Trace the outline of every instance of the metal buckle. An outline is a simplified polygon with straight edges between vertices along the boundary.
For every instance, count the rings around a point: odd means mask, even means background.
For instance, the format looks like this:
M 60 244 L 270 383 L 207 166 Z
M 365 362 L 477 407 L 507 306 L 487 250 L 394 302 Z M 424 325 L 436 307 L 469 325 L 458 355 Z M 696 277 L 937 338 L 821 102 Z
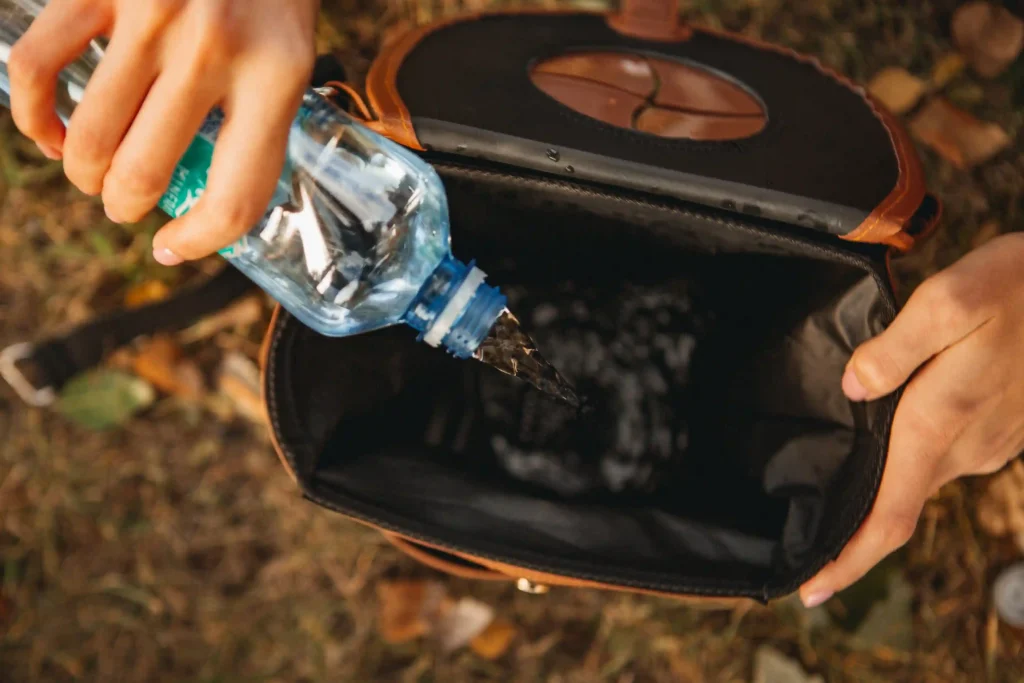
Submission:
M 517 589 L 525 593 L 536 595 L 542 595 L 548 593 L 549 589 L 547 585 L 536 583 L 526 578 L 519 578 L 516 583 Z
M 7 382 L 23 401 L 34 407 L 47 407 L 53 404 L 57 398 L 57 392 L 51 387 L 37 388 L 29 381 L 18 367 L 18 363 L 29 358 L 34 351 L 34 344 L 24 342 L 13 344 L 0 352 L 0 376 Z

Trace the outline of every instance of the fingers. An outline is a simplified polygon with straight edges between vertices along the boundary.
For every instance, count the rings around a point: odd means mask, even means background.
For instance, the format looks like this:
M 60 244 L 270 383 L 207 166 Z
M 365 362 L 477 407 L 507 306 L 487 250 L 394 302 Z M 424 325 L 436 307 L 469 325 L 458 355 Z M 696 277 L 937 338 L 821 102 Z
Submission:
M 829 565 L 800 589 L 801 600 L 808 607 L 817 606 L 858 580 L 875 565 L 910 539 L 925 503 L 936 488 L 934 467 L 929 464 L 936 454 L 927 444 L 915 443 L 915 434 L 897 424 L 893 429 L 890 453 L 877 498 L 869 515 L 834 563 Z
M 188 66 L 163 72 L 150 90 L 130 129 L 114 155 L 102 184 L 103 201 L 109 217 L 115 222 L 134 222 L 141 219 L 154 207 L 167 189 L 176 166 L 194 138 L 204 118 L 214 106 L 219 96 L 215 83 L 204 83 L 194 68 Z
M 969 378 L 976 367 L 971 360 L 978 353 L 972 338 L 956 345 L 928 364 L 910 383 L 896 411 L 889 446 L 889 453 L 877 498 L 868 517 L 837 559 L 801 588 L 801 598 L 807 606 L 817 605 L 858 580 L 875 565 L 910 539 L 924 505 L 940 486 L 963 473 L 950 458 L 951 449 L 974 427 L 978 415 L 987 412 L 991 398 L 977 381 L 971 382 Z
M 238 91 L 226 105 L 227 118 L 218 139 L 205 193 L 193 210 L 166 226 L 154 237 L 154 253 L 159 261 L 168 265 L 180 260 L 201 258 L 231 244 L 247 232 L 262 217 L 270 202 L 284 161 L 290 127 L 299 106 L 308 74 L 279 78 L 278 83 L 294 83 L 292 88 L 276 88 L 272 93 L 253 81 Z
M 976 305 L 969 268 L 962 263 L 927 281 L 919 287 L 888 329 L 857 348 L 852 356 L 842 380 L 843 392 L 853 401 L 873 400 L 893 392 L 905 383 L 919 367 L 939 353 L 966 337 L 990 320 L 990 313 L 987 307 Z
M 64 125 L 55 112 L 55 97 L 59 74 L 64 67 L 76 59 L 86 48 L 90 41 L 108 29 L 113 18 L 108 2 L 88 2 L 81 0 L 53 0 L 12 48 L 8 63 L 8 69 L 11 86 L 11 108 L 14 121 L 23 134 L 37 142 L 47 155 L 53 157 L 59 156 L 64 140 Z
M 12 105 L 18 126 L 54 159 L 64 154 L 67 176 L 87 194 L 101 192 L 110 217 L 117 222 L 136 221 L 153 208 L 168 186 L 177 163 L 191 143 L 204 117 L 219 103 L 229 113 L 208 175 L 208 198 L 199 202 L 193 215 L 168 225 L 156 241 L 154 253 L 165 254 L 164 263 L 201 257 L 231 243 L 260 218 L 269 203 L 284 160 L 287 136 L 313 66 L 313 31 L 317 2 L 223 2 L 189 3 L 179 0 L 53 0 L 11 52 Z M 66 131 L 54 111 L 56 86 L 61 70 L 81 53 L 95 36 L 109 34 L 113 31 L 108 49 Z
M 119 20 L 102 61 L 89 82 L 81 103 L 76 109 L 69 123 L 64 145 L 65 172 L 70 181 L 83 192 L 90 195 L 99 194 L 115 154 L 157 75 L 156 52 L 137 25 Z

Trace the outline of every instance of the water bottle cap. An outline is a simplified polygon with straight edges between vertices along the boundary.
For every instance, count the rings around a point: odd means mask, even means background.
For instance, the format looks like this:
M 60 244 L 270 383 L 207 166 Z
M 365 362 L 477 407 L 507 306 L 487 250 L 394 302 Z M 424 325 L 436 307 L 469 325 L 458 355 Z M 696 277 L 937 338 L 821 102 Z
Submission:
M 448 255 L 436 268 L 402 319 L 420 333 L 418 339 L 434 347 L 443 347 L 454 356 L 461 359 L 472 357 L 486 337 L 505 308 L 506 298 L 498 289 L 485 284 L 486 274 L 471 262 L 466 264 Z
M 461 284 L 448 300 L 446 306 L 423 335 L 423 341 L 433 347 L 439 347 L 451 331 L 456 322 L 465 311 L 467 307 L 486 278 L 486 274 L 475 266 L 471 266 L 469 272 L 463 280 Z

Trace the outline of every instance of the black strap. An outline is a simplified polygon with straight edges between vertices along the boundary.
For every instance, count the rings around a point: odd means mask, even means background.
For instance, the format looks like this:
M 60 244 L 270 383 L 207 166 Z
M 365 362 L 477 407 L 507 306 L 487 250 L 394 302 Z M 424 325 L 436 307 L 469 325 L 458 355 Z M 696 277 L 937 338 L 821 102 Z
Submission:
M 198 285 L 183 290 L 167 299 L 135 309 L 120 310 L 94 319 L 65 334 L 38 343 L 14 345 L 0 355 L 0 372 L 26 401 L 40 405 L 52 402 L 57 392 L 74 376 L 99 364 L 109 353 L 141 336 L 163 331 L 173 331 L 185 328 L 202 318 L 221 309 L 255 289 L 256 285 L 234 267 L 227 266 L 215 276 Z

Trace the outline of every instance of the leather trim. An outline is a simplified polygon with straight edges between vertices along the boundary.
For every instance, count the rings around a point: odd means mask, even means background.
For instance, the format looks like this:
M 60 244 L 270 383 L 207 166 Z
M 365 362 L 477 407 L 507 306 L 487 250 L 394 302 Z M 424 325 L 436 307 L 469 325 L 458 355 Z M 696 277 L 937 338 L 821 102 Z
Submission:
M 838 82 L 862 97 L 885 128 L 892 143 L 898 166 L 898 176 L 896 185 L 890 193 L 862 224 L 841 238 L 848 241 L 885 244 L 901 251 L 907 251 L 913 247 L 915 239 L 905 231 L 905 227 L 924 199 L 926 190 L 923 168 L 909 135 L 901 124 L 863 88 L 844 76 L 825 66 L 817 59 L 786 47 L 758 40 L 750 37 L 701 26 L 700 31 L 725 39 L 741 42 L 762 50 L 770 50 L 815 67 L 824 75 Z
M 847 241 L 884 244 L 905 252 L 913 247 L 916 239 L 905 231 L 905 226 L 924 198 L 926 191 L 923 169 L 909 135 L 894 117 L 861 87 L 845 77 L 821 64 L 819 60 L 788 48 L 741 35 L 706 27 L 700 27 L 686 31 L 699 31 L 724 39 L 743 43 L 759 49 L 772 51 L 813 66 L 826 76 L 840 83 L 862 97 L 885 128 L 892 143 L 898 166 L 897 183 L 890 193 L 859 226 L 841 238 Z M 599 14 L 612 19 L 614 15 L 568 9 L 558 10 L 540 10 L 527 8 L 520 10 L 502 10 L 491 12 L 479 12 L 447 19 L 413 30 L 382 51 L 371 67 L 366 84 L 367 95 L 380 120 L 373 128 L 399 143 L 420 151 L 425 151 L 415 134 L 410 114 L 397 91 L 396 80 L 401 63 L 425 37 L 437 30 L 455 23 L 475 20 L 485 16 L 497 16 L 513 14 Z
M 269 412 L 267 371 L 273 333 L 277 327 L 282 308 L 278 304 L 274 310 L 269 324 L 261 345 L 259 356 L 259 364 L 261 376 L 261 399 L 264 413 L 267 419 L 267 423 L 273 448 L 286 471 L 296 485 L 301 486 L 296 473 L 285 456 L 277 435 L 277 431 Z
M 366 78 L 365 89 L 370 106 L 378 118 L 371 127 L 377 132 L 400 144 L 418 151 L 425 151 L 423 147 L 416 137 L 409 112 L 397 91 L 396 83 L 398 70 L 405 59 L 414 47 L 428 34 L 453 22 L 445 20 L 429 25 L 411 30 L 379 53 L 378 57 L 372 63 Z
M 474 580 L 503 581 L 512 581 L 513 577 L 482 567 L 475 569 L 466 565 L 447 562 L 438 556 L 424 550 L 419 544 L 392 532 L 381 531 L 382 535 L 396 548 L 417 561 L 436 570 L 458 577 Z
M 604 13 L 584 11 L 566 8 L 562 9 L 540 10 L 528 8 L 462 14 L 412 29 L 388 46 L 382 49 L 371 65 L 366 78 L 365 89 L 371 108 L 379 119 L 369 124 L 372 129 L 400 144 L 418 151 L 426 151 L 417 138 L 412 122 L 412 117 L 397 90 L 397 75 L 402 63 L 415 47 L 430 34 L 452 24 L 474 20 L 487 16 L 526 14 L 589 14 L 604 15 Z
M 865 92 L 865 97 L 885 125 L 893 142 L 899 169 L 897 184 L 890 194 L 869 216 L 861 225 L 842 238 L 852 241 L 884 243 L 904 252 L 909 251 L 921 236 L 911 236 L 905 229 L 910 219 L 919 207 L 927 191 L 925 183 L 923 168 L 908 133 L 890 114 L 869 95 Z M 932 224 L 933 229 L 937 222 L 937 218 Z
M 549 586 L 558 586 L 576 588 L 583 588 L 641 594 L 677 600 L 709 607 L 732 608 L 744 602 L 756 603 L 750 598 L 723 598 L 704 596 L 694 596 L 621 586 L 535 571 L 470 555 L 419 541 L 412 542 L 399 535 L 383 532 L 389 541 L 395 542 L 393 537 L 410 545 L 417 544 L 459 557 L 465 560 L 488 568 L 501 577 L 508 580 L 516 580 L 524 578 L 532 582 Z M 437 560 L 441 565 L 443 561 Z
M 609 26 L 622 35 L 651 41 L 670 42 L 682 42 L 693 36 L 693 30 L 679 21 L 679 0 L 622 0 L 620 13 L 610 14 L 607 19 Z

